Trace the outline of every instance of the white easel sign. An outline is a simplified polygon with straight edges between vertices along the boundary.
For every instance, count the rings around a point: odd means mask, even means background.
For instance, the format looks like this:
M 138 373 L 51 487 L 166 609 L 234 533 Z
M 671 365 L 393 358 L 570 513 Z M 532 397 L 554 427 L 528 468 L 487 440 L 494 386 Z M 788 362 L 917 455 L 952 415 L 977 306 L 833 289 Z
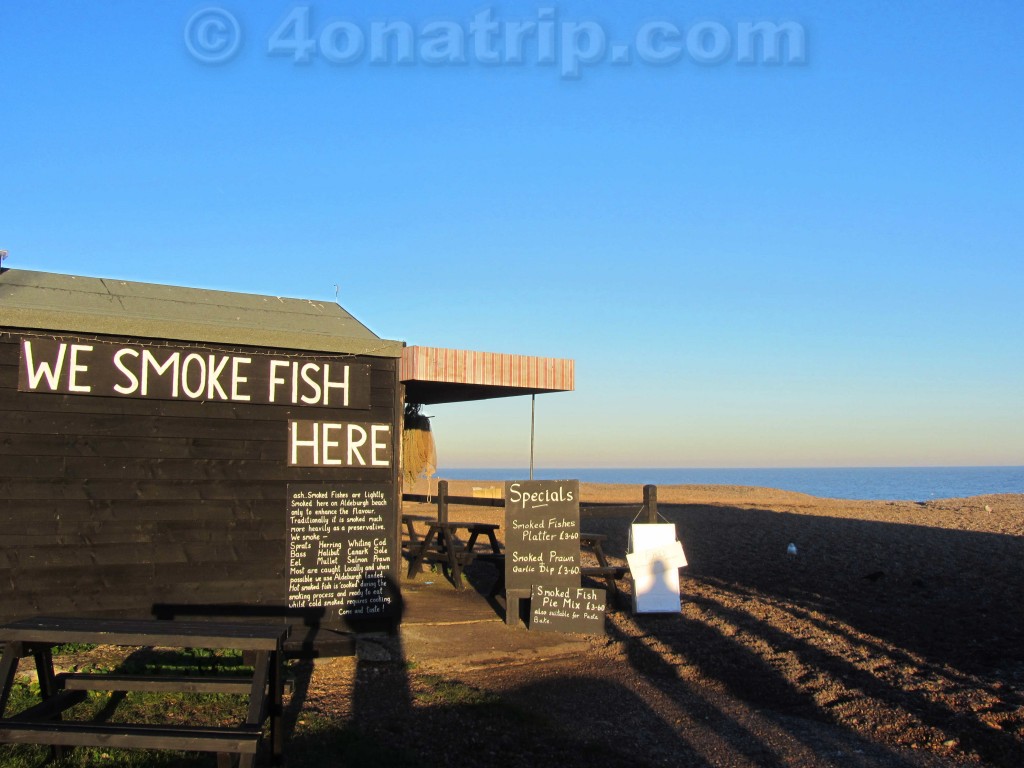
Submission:
M 686 566 L 687 562 L 681 543 L 677 540 L 674 524 L 633 524 L 632 529 L 633 551 L 626 556 L 633 579 L 633 613 L 677 613 L 681 610 L 680 599 L 679 568 Z

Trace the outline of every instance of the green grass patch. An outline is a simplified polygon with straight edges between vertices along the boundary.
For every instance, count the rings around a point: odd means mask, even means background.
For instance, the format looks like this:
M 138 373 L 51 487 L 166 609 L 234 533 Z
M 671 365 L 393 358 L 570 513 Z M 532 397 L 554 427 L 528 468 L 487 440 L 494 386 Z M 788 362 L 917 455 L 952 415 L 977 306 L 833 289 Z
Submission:
M 414 693 L 414 697 L 417 702 L 430 706 L 470 706 L 493 705 L 502 703 L 501 697 L 496 694 L 478 689 L 458 681 L 447 679 L 438 675 L 423 675 L 418 679 L 421 684 L 428 687 L 424 690 L 418 690 Z
M 85 701 L 68 710 L 63 717 L 68 720 L 91 720 L 115 703 L 117 707 L 108 712 L 108 721 L 164 723 L 181 722 L 201 722 L 213 724 L 219 719 L 225 724 L 241 722 L 245 714 L 242 698 L 237 696 L 184 694 L 169 695 L 133 693 L 125 696 L 91 691 Z M 185 768 L 208 768 L 216 765 L 216 755 L 175 752 L 86 748 L 79 747 L 67 750 L 63 758 L 50 762 L 51 749 L 45 746 L 0 744 L 0 765 L 4 768 L 40 768 L 45 765 L 55 768 L 91 768 L 97 766 L 112 766 L 118 768 L 162 768 L 166 766 L 181 766 Z M 40 702 L 39 685 L 16 682 L 4 714 L 11 715 Z
M 223 675 L 251 676 L 254 670 L 252 666 L 243 663 L 242 652 L 235 650 L 209 649 L 199 648 L 195 649 L 151 650 L 141 654 L 133 655 L 117 666 L 117 670 L 129 674 L 189 676 Z
M 303 715 L 286 745 L 287 761 L 289 765 L 305 768 L 336 768 L 340 766 L 366 765 L 375 768 L 423 768 L 423 759 L 414 752 L 385 743 L 350 726 L 318 716 Z
M 63 758 L 51 761 L 49 748 L 35 745 L 13 746 L 0 746 L 0 764 L 6 768 L 69 768 L 94 768 L 101 766 L 115 768 L 215 768 L 216 755 L 204 754 L 139 750 L 96 749 L 78 747 L 68 751 Z
M 211 768 L 217 764 L 216 755 L 206 755 L 140 750 L 108 750 L 79 748 L 69 749 L 60 760 L 50 761 L 50 747 L 33 744 L 0 744 L 0 765 L 5 768 L 92 768 L 96 766 L 114 766 L 118 768 L 162 768 L 166 766 L 180 766 L 184 768 Z M 171 722 L 169 713 L 176 705 L 175 717 L 197 719 L 202 711 L 202 722 L 211 717 L 226 716 L 224 705 L 198 707 L 195 693 L 161 697 L 173 701 L 171 705 L 158 709 L 153 701 L 145 700 L 157 694 L 131 694 L 119 702 L 112 721 Z M 93 718 L 109 706 L 114 697 L 107 693 L 91 692 L 86 699 L 65 713 L 65 720 L 87 720 Z M 5 715 L 11 715 L 35 706 L 39 701 L 39 685 L 16 682 L 12 688 Z M 245 715 L 239 701 L 233 701 L 231 707 L 233 722 L 241 722 Z M 239 700 L 239 696 L 225 697 Z M 220 696 L 205 696 L 210 699 Z
M 56 656 L 85 653 L 93 650 L 97 647 L 95 644 L 81 643 L 67 643 L 52 647 L 52 655 Z
M 416 678 L 419 685 L 427 688 L 414 691 L 413 698 L 417 703 L 428 706 L 469 708 L 479 718 L 526 725 L 542 725 L 542 721 L 535 713 L 506 700 L 499 694 L 474 687 L 457 680 L 453 680 L 437 675 L 423 675 Z

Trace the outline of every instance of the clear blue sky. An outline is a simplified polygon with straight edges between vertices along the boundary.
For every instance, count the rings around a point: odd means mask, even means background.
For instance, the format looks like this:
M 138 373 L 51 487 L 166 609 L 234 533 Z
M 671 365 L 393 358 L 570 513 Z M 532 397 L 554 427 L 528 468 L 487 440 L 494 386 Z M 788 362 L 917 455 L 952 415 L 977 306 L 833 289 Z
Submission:
M 289 3 L 6 0 L 0 6 L 0 164 L 4 182 L 0 239 L 13 267 L 320 299 L 335 297 L 380 335 L 419 344 L 575 358 L 578 391 L 537 398 L 539 466 L 800 466 L 1024 464 L 1024 55 L 1024 4 L 1016 0 L 891 2 L 502 2 Z M 529 398 L 431 408 L 443 466 L 523 466 L 528 459 Z M 741 60 L 744 21 L 798 25 L 804 51 L 780 47 L 778 64 Z M 415 36 L 407 64 L 396 41 L 384 52 L 373 39 L 373 22 L 405 23 Z M 506 35 L 519 22 L 536 25 L 518 63 Z M 545 29 L 555 29 L 555 63 L 542 61 Z M 613 60 L 627 44 L 630 64 Z

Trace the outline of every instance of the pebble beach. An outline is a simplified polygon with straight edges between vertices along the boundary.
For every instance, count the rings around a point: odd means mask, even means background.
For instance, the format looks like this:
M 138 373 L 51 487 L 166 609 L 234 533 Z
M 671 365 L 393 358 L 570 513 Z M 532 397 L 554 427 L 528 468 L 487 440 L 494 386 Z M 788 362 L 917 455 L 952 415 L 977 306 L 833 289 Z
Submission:
M 609 637 L 595 643 L 594 653 L 645 677 L 655 669 L 676 679 L 667 689 L 718 691 L 723 707 L 790 717 L 835 728 L 868 746 L 893 751 L 859 761 L 869 765 L 1024 765 L 1024 495 L 1006 494 L 924 502 L 846 501 L 752 486 L 658 486 L 659 515 L 675 525 L 690 565 L 682 570 L 680 615 L 632 615 L 628 609 L 608 613 Z M 615 563 L 624 563 L 630 520 L 626 517 L 584 517 L 580 528 L 608 536 L 605 549 Z M 582 503 L 634 504 L 641 513 L 642 486 L 581 483 Z M 451 506 L 451 519 L 502 522 L 502 508 Z M 451 495 L 485 495 L 502 485 L 485 481 L 452 481 Z M 822 759 L 779 746 L 787 755 L 778 764 L 822 764 Z M 764 764 L 741 754 L 726 757 L 729 744 L 712 764 Z M 680 739 L 695 738 L 678 710 L 663 716 L 680 724 Z M 679 699 L 669 695 L 664 706 L 679 710 Z M 417 504 L 418 512 L 429 514 L 431 507 Z

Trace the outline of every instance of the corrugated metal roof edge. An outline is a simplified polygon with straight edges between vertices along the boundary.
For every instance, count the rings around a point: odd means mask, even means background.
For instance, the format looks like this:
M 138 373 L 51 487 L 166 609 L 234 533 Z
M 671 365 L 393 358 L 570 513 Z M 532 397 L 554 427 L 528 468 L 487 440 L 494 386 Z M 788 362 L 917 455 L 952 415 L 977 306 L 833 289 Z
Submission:
M 355 338 L 323 334 L 297 333 L 279 330 L 231 327 L 199 322 L 173 322 L 133 317 L 103 316 L 89 313 L 55 312 L 14 307 L 0 307 L 0 326 L 59 332 L 112 335 L 194 342 L 220 343 L 243 346 L 264 347 L 394 358 L 401 358 L 404 342 L 372 338 Z

